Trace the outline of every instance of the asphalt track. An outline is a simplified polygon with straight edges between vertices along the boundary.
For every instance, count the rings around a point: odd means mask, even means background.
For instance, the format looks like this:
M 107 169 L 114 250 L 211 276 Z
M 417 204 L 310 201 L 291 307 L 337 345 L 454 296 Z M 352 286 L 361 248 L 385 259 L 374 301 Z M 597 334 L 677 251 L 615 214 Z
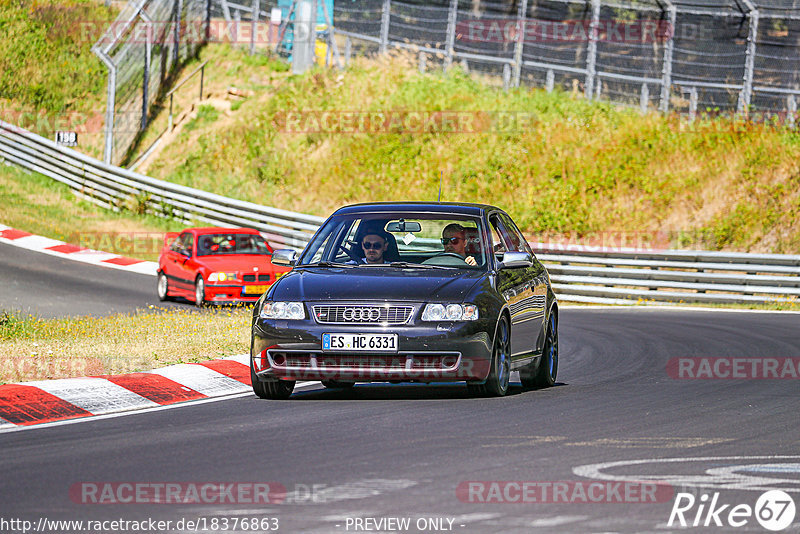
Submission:
M 794 314 L 588 308 L 562 310 L 560 331 L 561 361 L 557 387 L 527 392 L 516 386 L 505 399 L 469 399 L 463 386 L 365 385 L 350 391 L 301 391 L 287 401 L 264 401 L 249 395 L 166 410 L 0 434 L 0 531 L 4 519 L 45 520 L 170 520 L 173 532 L 177 521 L 205 519 L 206 532 L 246 532 L 254 529 L 233 528 L 233 519 L 278 518 L 279 532 L 306 533 L 382 532 L 678 532 L 666 526 L 673 504 L 672 491 L 719 492 L 721 502 L 754 505 L 761 491 L 742 489 L 753 472 L 767 478 L 758 487 L 783 487 L 800 503 L 800 458 L 764 459 L 756 457 L 800 454 L 798 380 L 682 380 L 669 377 L 666 364 L 672 357 L 800 357 L 799 316 Z M 677 479 L 664 502 L 585 502 L 573 494 L 557 503 L 473 503 L 456 491 L 468 481 L 594 481 L 585 475 L 587 464 L 667 458 L 684 461 L 607 468 L 605 474 L 647 477 L 669 475 L 693 476 L 722 468 L 746 473 L 713 490 L 681 485 Z M 162 504 L 95 504 L 82 502 L 80 491 L 84 482 L 102 483 L 278 483 L 290 491 L 286 502 L 270 504 L 230 503 Z M 693 532 L 767 532 L 753 518 L 742 528 L 689 528 Z M 376 523 L 387 518 L 409 519 L 409 529 L 394 530 L 395 523 Z M 444 528 L 417 527 L 420 518 L 438 518 Z M 119 301 L 112 283 L 102 293 L 108 301 Z M 105 532 L 122 532 L 121 527 L 107 522 Z M 797 533 L 800 515 L 788 531 Z
M 28 250 L 0 242 L 0 310 L 15 310 L 45 318 L 88 315 L 99 316 L 128 312 L 155 304 L 164 307 L 192 308 L 191 302 L 175 302 L 161 303 L 156 296 L 156 277 L 86 264 Z

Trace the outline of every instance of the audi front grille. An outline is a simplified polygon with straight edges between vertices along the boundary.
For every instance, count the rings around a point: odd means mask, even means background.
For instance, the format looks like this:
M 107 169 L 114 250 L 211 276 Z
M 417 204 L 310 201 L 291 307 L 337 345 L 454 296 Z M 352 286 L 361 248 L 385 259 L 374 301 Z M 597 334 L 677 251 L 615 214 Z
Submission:
M 314 318 L 319 324 L 378 324 L 399 325 L 407 323 L 410 319 L 414 311 L 414 306 L 397 306 L 393 305 L 383 306 L 337 305 L 320 305 L 312 307 Z

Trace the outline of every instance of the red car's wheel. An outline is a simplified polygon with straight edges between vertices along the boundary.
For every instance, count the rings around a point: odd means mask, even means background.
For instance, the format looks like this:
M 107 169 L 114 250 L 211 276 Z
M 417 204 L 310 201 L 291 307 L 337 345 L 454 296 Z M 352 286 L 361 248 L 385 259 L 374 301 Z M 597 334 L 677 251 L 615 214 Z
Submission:
M 160 301 L 165 301 L 170 300 L 169 291 L 169 287 L 168 280 L 166 276 L 163 272 L 159 272 L 157 280 L 157 294 Z
M 195 302 L 198 307 L 202 307 L 206 304 L 206 300 L 205 285 L 202 275 L 197 277 L 195 284 Z

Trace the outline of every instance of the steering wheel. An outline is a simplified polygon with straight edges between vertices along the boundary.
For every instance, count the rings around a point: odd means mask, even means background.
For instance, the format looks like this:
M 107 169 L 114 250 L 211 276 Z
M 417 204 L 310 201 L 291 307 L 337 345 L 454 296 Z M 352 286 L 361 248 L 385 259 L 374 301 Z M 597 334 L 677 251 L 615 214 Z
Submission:
M 358 263 L 362 263 L 362 258 L 351 248 L 346 248 L 343 244 L 338 245 L 338 249 L 342 251 L 350 257 L 350 258 Z M 352 246 L 354 243 L 347 242 Z
M 424 264 L 439 264 L 445 266 L 453 266 L 468 265 L 463 257 L 459 254 L 451 252 L 442 252 L 422 262 Z M 445 260 L 440 263 L 439 259 Z

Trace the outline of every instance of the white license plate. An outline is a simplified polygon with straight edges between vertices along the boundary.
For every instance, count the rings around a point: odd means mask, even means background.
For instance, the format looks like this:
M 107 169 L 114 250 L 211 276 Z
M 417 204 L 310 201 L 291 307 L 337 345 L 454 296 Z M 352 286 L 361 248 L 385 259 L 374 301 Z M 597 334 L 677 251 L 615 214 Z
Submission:
M 364 334 L 342 333 L 324 333 L 322 339 L 322 349 L 328 351 L 363 351 L 386 352 L 396 352 L 398 349 L 398 339 L 397 334 Z

